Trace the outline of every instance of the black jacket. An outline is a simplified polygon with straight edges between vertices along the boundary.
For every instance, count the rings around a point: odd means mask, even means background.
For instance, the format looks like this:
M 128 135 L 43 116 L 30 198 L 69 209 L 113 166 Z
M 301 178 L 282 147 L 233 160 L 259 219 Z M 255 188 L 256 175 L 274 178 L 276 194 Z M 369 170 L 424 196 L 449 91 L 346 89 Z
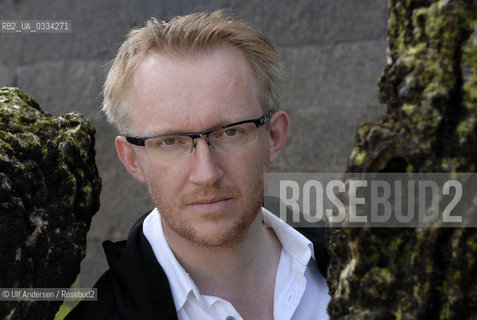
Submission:
M 127 241 L 113 242 L 106 240 L 103 244 L 104 249 L 110 269 L 105 272 L 94 286 L 98 291 L 98 301 L 83 301 L 66 316 L 67 320 L 83 319 L 87 320 L 100 319 L 104 320 L 121 319 L 133 320 L 146 319 L 178 319 L 171 291 L 167 277 L 157 260 L 149 243 L 142 231 L 142 226 L 147 213 L 135 223 L 130 232 Z M 304 228 L 298 230 L 313 242 L 315 255 L 320 272 L 326 276 L 326 270 L 329 259 L 326 249 L 325 240 L 325 228 Z

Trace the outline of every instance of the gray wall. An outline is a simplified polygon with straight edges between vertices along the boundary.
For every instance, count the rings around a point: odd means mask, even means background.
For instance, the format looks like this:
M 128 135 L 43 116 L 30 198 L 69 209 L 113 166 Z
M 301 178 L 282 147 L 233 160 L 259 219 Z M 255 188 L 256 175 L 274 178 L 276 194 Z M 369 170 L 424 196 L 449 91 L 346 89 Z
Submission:
M 106 0 L 63 1 L 57 0 L 2 0 L 0 4 L 0 19 L 66 19 L 72 21 L 72 33 L 60 34 L 12 34 L 0 33 L 0 86 L 17 86 L 34 97 L 46 111 L 55 114 L 78 111 L 88 116 L 97 128 L 96 157 L 103 183 L 100 211 L 94 217 L 88 237 L 88 249 L 79 279 L 81 287 L 91 286 L 107 266 L 102 252 L 101 242 L 106 239 L 118 240 L 125 238 L 132 223 L 152 206 L 145 188 L 128 176 L 116 156 L 113 141 L 116 132 L 108 126 L 99 110 L 101 101 L 100 92 L 105 76 L 105 66 L 113 57 L 125 35 L 131 27 L 140 26 L 151 16 L 166 20 L 175 15 L 230 6 L 237 17 L 252 24 L 268 34 L 279 48 L 288 70 L 288 78 L 282 94 L 282 107 L 291 115 L 291 131 L 288 143 L 281 158 L 273 165 L 272 171 L 309 171 L 320 172 L 344 170 L 353 143 L 356 127 L 365 122 L 376 121 L 384 112 L 384 107 L 377 102 L 376 81 L 385 64 L 386 34 L 386 0 L 298 0 L 294 1 L 276 0 L 225 1 L 203 0 Z

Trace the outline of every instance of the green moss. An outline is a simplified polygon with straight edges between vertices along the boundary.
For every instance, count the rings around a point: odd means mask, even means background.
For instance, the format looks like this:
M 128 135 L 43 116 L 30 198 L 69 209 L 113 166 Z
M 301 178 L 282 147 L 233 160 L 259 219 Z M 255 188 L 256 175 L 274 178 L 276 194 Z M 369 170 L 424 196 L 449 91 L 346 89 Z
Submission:
M 389 295 L 389 291 L 390 287 L 395 280 L 393 274 L 386 268 L 382 268 L 374 267 L 368 272 L 360 279 L 360 287 L 364 289 L 365 293 L 360 296 L 365 297 L 371 301 L 385 301 L 390 298 Z
M 457 135 L 459 139 L 459 143 L 463 145 L 469 142 L 471 143 L 475 143 L 475 133 L 477 130 L 477 118 L 473 116 L 470 117 L 461 121 L 458 125 L 456 131 L 457 131 Z
M 378 82 L 379 97 L 388 108 L 381 122 L 364 124 L 356 132 L 356 144 L 348 160 L 348 172 L 363 172 L 387 170 L 390 159 L 404 159 L 406 165 L 396 168 L 408 172 L 474 172 L 477 167 L 477 21 L 475 1 L 417 0 L 389 0 L 388 5 L 388 62 Z M 477 261 L 476 232 L 469 228 L 447 229 L 438 221 L 430 228 L 394 231 L 389 229 L 384 232 L 374 229 L 347 230 L 347 238 L 329 237 L 340 244 L 334 252 L 341 256 L 331 261 L 330 273 L 337 286 L 344 284 L 339 278 L 340 272 L 354 261 L 354 267 L 346 279 L 349 295 L 337 302 L 333 298 L 329 309 L 333 311 L 336 303 L 340 313 L 329 313 L 337 319 L 392 319 L 393 315 L 397 319 L 469 319 L 475 314 L 477 302 L 477 280 L 474 280 Z M 461 208 L 472 217 L 475 213 L 475 203 Z
M 8 238 L 1 237 L 2 257 L 0 261 L 0 278 L 4 280 L 4 287 L 69 287 L 78 274 L 80 263 L 84 256 L 86 244 L 86 236 L 92 217 L 99 208 L 99 199 L 101 183 L 95 163 L 94 136 L 95 131 L 91 123 L 83 115 L 72 113 L 54 117 L 43 111 L 33 99 L 16 88 L 0 88 L 0 205 L 2 209 L 1 230 L 7 230 Z M 36 305 L 28 302 L 17 302 L 12 318 L 32 318 L 24 315 L 38 314 Z M 41 314 L 46 318 L 52 319 L 61 303 L 52 302 L 49 309 L 42 306 Z M 0 311 L 0 318 L 7 316 Z M 24 272 L 33 269 L 34 273 Z
M 360 152 L 359 149 L 355 148 L 354 148 L 351 155 L 350 156 L 350 160 L 353 164 L 357 166 L 361 166 L 366 160 L 367 159 L 367 155 L 366 152 Z
M 473 270 L 476 266 L 477 252 L 477 237 L 475 234 L 474 236 L 467 239 L 466 242 L 466 246 L 468 249 L 466 256 L 467 261 L 469 270 Z
M 407 116 L 411 116 L 415 113 L 414 109 L 414 105 L 408 104 L 403 104 L 403 107 L 402 105 L 401 109 Z

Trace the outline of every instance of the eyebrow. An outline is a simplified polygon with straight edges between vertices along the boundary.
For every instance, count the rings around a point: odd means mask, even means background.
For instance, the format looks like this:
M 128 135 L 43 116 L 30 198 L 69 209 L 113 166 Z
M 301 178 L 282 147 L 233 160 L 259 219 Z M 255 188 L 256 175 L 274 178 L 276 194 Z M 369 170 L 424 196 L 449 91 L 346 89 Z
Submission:
M 181 135 L 186 134 L 199 133 L 213 129 L 219 128 L 227 125 L 232 123 L 236 123 L 239 121 L 231 122 L 233 121 L 229 121 L 225 120 L 227 121 L 222 121 L 217 124 L 218 125 L 212 126 L 204 130 L 198 131 L 184 131 L 175 129 L 167 130 L 157 130 L 157 132 L 163 132 L 158 134 L 154 134 L 153 136 L 160 135 Z
M 243 120 L 226 120 L 220 121 L 217 125 L 210 127 L 207 129 L 199 131 L 180 131 L 176 129 L 168 130 L 157 130 L 157 132 L 161 132 L 161 133 L 144 136 L 145 137 L 153 137 L 157 136 L 174 135 L 174 136 L 181 135 L 187 135 L 203 133 L 207 131 L 224 127 L 230 125 L 235 125 L 240 124 L 245 122 L 249 122 L 252 120 L 256 120 L 268 114 L 269 112 L 266 113 L 261 115 L 254 118 Z

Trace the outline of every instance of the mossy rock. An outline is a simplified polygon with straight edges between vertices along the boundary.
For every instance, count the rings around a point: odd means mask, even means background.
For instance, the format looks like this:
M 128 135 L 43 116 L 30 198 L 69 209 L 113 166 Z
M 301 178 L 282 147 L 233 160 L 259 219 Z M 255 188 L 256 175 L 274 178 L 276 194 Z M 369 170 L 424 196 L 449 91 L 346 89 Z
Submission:
M 365 124 L 358 129 L 355 146 L 348 161 L 349 173 L 372 172 L 475 172 L 477 167 L 477 0 L 388 0 L 388 62 L 378 82 L 378 91 L 381 101 L 387 105 L 387 110 L 381 122 Z M 331 319 L 477 319 L 477 230 L 473 228 L 437 228 L 330 229 L 328 241 L 331 259 L 328 282 L 332 295 L 329 311 Z M 476 217 L 475 201 L 464 214 Z
M 17 88 L 0 88 L 0 288 L 67 288 L 73 283 L 80 270 L 80 262 L 85 257 L 86 243 L 86 236 L 93 215 L 98 211 L 101 182 L 95 162 L 94 138 L 95 130 L 90 121 L 84 116 L 78 113 L 68 113 L 54 117 L 42 110 L 38 104 L 28 95 Z M 0 319 L 53 319 L 62 301 L 31 302 L 19 301 L 10 301 L 0 303 Z

